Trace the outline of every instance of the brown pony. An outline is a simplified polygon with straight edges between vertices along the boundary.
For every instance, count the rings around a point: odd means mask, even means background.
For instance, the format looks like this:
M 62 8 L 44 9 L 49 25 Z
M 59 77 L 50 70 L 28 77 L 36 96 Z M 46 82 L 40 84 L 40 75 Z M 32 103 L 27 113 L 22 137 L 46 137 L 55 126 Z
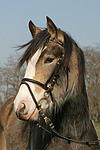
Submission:
M 22 80 L 18 93 L 15 98 L 13 98 L 7 101 L 2 108 L 0 114 L 0 150 L 100 150 L 100 147 L 97 135 L 91 120 L 90 115 L 88 101 L 85 84 L 85 67 L 84 56 L 82 51 L 71 37 L 64 32 L 60 29 L 58 29 L 51 19 L 47 16 L 47 29 L 41 30 L 32 23 L 32 21 L 29 22 L 29 28 L 31 32 L 33 38 L 30 42 L 20 47 L 21 48 L 27 47 L 25 52 L 20 59 L 18 67 L 21 67 L 26 60 L 27 66 L 24 78 Z

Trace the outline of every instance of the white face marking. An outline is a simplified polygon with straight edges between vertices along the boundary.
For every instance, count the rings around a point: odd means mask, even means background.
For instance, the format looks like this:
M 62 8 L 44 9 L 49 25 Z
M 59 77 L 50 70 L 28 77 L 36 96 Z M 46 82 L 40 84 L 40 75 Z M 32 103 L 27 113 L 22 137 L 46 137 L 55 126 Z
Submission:
M 16 109 L 17 110 L 20 103 L 25 103 L 29 109 L 29 111 L 28 109 L 29 113 L 32 113 L 36 107 L 34 102 L 32 98 L 26 85 L 25 84 L 21 85 L 21 86 L 17 95 L 14 101 L 14 108 L 16 113 Z M 42 51 L 46 49 L 46 46 L 43 50 L 43 48 L 39 48 L 30 60 L 29 60 L 25 74 L 25 76 L 23 77 L 27 78 L 34 79 L 35 75 L 35 73 L 36 69 L 35 71 L 36 65 L 37 63 Z M 32 83 L 28 82 L 28 84 L 29 84 L 32 91 L 37 101 L 38 102 L 44 95 L 44 89 L 41 88 L 41 92 L 39 93 L 40 94 L 36 93 L 36 85 Z
M 31 78 L 33 78 L 35 75 L 35 67 L 38 60 L 41 54 L 42 50 L 42 48 L 41 48 L 38 50 L 37 51 L 34 55 L 29 61 L 28 64 L 25 75 L 24 77 Z

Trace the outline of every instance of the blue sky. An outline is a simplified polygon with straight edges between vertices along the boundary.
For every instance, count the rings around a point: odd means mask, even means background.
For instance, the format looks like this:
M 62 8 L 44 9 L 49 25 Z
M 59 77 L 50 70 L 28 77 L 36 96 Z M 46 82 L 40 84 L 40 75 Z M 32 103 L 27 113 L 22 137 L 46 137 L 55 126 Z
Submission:
M 100 44 L 100 0 L 0 0 L 0 64 L 2 64 L 6 63 L 8 57 L 15 54 L 16 50 L 14 47 L 27 42 L 31 40 L 31 36 L 29 32 L 28 25 L 29 20 L 33 20 L 34 24 L 40 27 L 46 27 L 46 16 L 48 16 L 55 22 L 58 27 L 70 34 L 73 38 L 79 45 L 80 47 L 87 46 L 92 46 L 96 43 Z

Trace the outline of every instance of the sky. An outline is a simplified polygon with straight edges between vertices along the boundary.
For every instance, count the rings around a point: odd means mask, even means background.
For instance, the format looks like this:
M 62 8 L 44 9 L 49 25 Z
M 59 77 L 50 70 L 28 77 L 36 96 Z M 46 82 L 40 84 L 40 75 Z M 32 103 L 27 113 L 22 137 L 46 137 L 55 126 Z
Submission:
M 73 39 L 77 42 L 78 45 L 82 48 L 82 47 L 93 46 L 97 44 L 100 44 L 100 0 L 0 0 L 0 65 L 4 65 L 7 61 L 7 57 L 15 55 L 16 51 L 16 46 L 26 43 L 32 39 L 31 35 L 29 31 L 28 26 L 29 20 L 32 20 L 35 25 L 39 27 L 46 27 L 46 16 L 48 16 L 54 21 L 58 28 L 60 28 L 67 33 L 71 35 Z

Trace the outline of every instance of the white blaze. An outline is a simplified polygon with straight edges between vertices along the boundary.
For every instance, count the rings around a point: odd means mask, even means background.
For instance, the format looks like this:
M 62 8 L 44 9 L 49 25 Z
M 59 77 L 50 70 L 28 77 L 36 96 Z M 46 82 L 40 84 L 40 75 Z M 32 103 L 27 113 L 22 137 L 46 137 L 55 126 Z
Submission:
M 26 85 L 25 84 L 21 85 L 21 86 L 17 95 L 14 101 L 14 107 L 15 111 L 16 111 L 20 103 L 21 102 L 25 103 L 27 105 L 29 113 L 32 113 L 36 107 L 34 102 Z M 29 61 L 27 67 L 26 72 L 24 77 L 27 78 L 34 79 L 35 73 L 36 63 L 37 63 L 40 56 L 43 48 L 39 48 L 33 56 Z M 28 82 L 27 82 L 30 86 L 33 93 L 37 101 L 37 103 L 39 99 L 43 97 L 44 91 L 45 90 L 41 89 L 41 93 L 39 94 L 37 94 L 35 88 L 37 87 L 35 87 L 36 85 L 32 83 Z

